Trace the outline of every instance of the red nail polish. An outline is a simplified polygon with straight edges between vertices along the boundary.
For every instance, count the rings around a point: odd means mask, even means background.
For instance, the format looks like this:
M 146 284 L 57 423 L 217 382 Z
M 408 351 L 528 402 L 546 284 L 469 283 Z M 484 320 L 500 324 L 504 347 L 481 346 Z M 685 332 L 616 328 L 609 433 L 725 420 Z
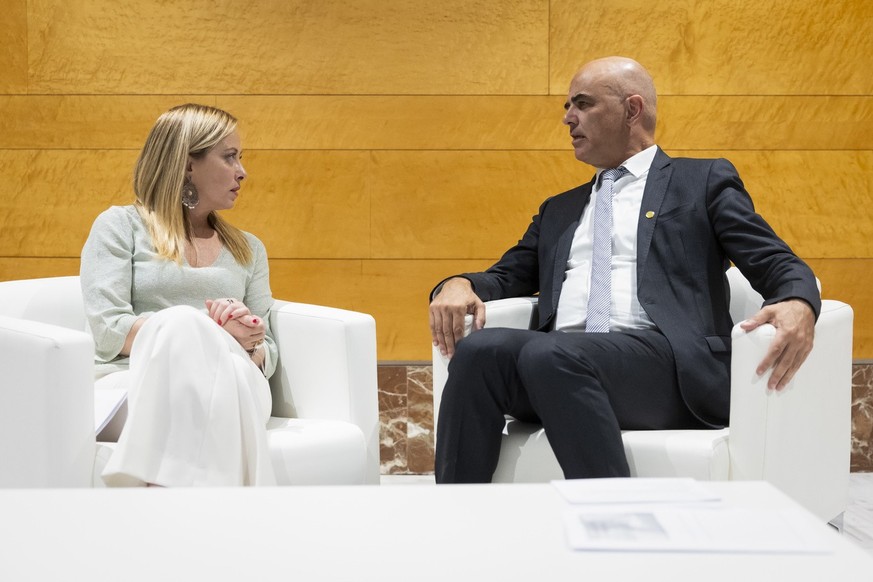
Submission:
M 253 318 L 252 320 L 253 324 L 257 324 L 259 323 L 259 319 L 257 318 Z

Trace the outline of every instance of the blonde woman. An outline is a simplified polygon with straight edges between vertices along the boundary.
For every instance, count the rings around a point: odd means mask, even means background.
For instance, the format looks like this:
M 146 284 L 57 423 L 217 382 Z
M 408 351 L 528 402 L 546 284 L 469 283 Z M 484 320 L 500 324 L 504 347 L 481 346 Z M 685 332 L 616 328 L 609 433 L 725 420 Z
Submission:
M 276 367 L 277 350 L 269 328 L 269 312 L 273 304 L 265 248 L 257 238 L 232 226 L 217 214 L 233 207 L 246 176 L 236 118 L 219 109 L 187 103 L 161 115 L 149 135 L 136 164 L 134 179 L 135 202 L 131 205 L 111 207 L 96 218 L 81 256 L 81 281 L 89 324 L 94 335 L 99 382 L 127 386 L 129 412 L 116 448 L 102 475 L 107 485 L 210 486 L 275 484 L 267 447 L 265 426 L 271 412 L 271 397 L 267 379 Z

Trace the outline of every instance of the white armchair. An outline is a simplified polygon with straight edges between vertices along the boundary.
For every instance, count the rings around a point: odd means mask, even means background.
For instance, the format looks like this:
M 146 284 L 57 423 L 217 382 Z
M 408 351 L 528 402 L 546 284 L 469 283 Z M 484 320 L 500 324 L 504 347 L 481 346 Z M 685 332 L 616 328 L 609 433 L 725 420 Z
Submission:
M 0 487 L 80 487 L 103 486 L 99 476 L 114 444 L 95 441 L 93 341 L 87 330 L 78 276 L 0 282 Z M 319 306 L 277 301 L 270 322 L 279 350 L 279 366 L 270 381 L 273 398 L 273 414 L 267 427 L 273 465 L 279 485 L 349 484 L 379 483 L 379 437 L 375 321 L 367 314 Z
M 735 325 L 732 336 L 730 427 L 718 430 L 625 431 L 622 436 L 632 476 L 651 477 L 690 477 L 700 480 L 767 480 L 825 521 L 836 519 L 845 511 L 848 491 L 851 421 L 852 307 L 837 301 L 825 300 L 817 323 L 814 349 L 788 388 L 778 393 L 766 389 L 766 377 L 758 378 L 754 371 L 776 331 L 767 324 L 748 334 Z M 541 426 L 508 418 L 494 482 L 535 482 L 564 478 Z M 486 327 L 528 328 L 535 319 L 536 298 L 515 298 L 486 302 Z M 735 267 L 727 271 L 731 290 L 731 316 L 736 323 L 756 312 L 764 301 Z M 448 375 L 446 358 L 433 350 L 434 414 L 438 415 L 441 394 Z

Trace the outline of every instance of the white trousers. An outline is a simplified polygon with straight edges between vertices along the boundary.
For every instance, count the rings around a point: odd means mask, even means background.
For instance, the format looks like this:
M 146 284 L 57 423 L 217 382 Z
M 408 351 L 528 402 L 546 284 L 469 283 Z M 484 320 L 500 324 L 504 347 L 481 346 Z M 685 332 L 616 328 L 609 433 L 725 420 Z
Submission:
M 101 476 L 109 486 L 134 486 L 149 483 L 165 486 L 207 486 L 276 485 L 268 448 L 266 429 L 272 405 L 268 381 L 234 338 L 205 314 L 191 307 L 180 306 L 166 309 L 150 317 L 140 329 L 132 346 L 129 372 L 118 372 L 128 375 L 128 416 L 115 450 Z

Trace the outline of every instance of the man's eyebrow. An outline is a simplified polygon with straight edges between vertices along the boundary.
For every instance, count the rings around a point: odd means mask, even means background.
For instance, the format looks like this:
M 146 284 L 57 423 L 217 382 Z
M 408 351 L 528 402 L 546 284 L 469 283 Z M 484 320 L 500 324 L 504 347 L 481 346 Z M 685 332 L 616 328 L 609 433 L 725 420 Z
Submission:
M 581 92 L 572 96 L 565 102 L 564 106 L 565 110 L 569 108 L 571 102 L 578 105 L 579 102 L 588 99 L 589 95 Z

